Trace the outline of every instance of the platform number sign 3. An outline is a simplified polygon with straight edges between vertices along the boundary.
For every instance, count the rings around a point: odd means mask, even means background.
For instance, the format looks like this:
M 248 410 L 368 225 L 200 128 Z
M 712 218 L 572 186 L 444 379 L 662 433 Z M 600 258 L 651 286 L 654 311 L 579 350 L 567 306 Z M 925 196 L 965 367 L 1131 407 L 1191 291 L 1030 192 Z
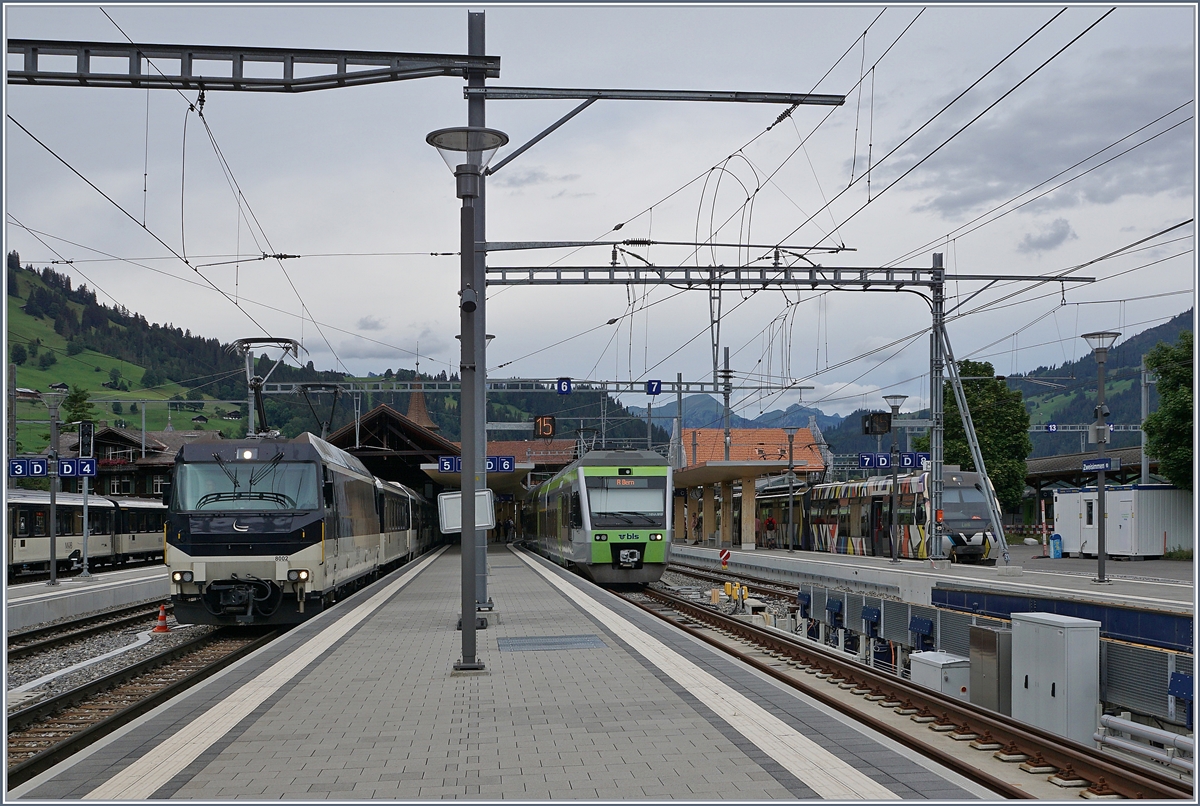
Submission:
M 550 415 L 538 415 L 534 421 L 534 433 L 536 437 L 547 439 L 552 439 L 556 433 L 556 424 L 555 417 Z
M 557 380 L 555 385 L 557 393 L 561 395 L 567 395 L 571 393 L 572 387 L 571 379 L 564 377 Z

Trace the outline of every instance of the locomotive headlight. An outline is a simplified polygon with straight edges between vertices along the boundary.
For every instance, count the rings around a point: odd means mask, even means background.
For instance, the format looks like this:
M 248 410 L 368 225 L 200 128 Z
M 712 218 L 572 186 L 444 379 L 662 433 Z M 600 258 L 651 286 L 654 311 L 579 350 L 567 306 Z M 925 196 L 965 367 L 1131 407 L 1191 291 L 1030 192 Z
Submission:
M 305 569 L 290 569 L 287 574 L 287 579 L 292 582 L 301 581 L 307 581 L 310 577 L 310 572 Z
M 650 541 L 663 541 L 663 533 L 652 533 L 648 536 Z
M 193 581 L 194 576 L 192 571 L 174 571 L 172 574 L 172 581 L 176 583 L 189 583 Z
M 595 541 L 602 542 L 609 540 L 607 534 L 595 534 L 594 537 Z

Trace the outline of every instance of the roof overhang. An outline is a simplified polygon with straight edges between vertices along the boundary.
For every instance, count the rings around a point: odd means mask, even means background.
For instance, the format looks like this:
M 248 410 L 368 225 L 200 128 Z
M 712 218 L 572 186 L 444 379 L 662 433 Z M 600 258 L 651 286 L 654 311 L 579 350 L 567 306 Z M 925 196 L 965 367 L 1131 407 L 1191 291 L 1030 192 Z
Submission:
M 523 463 L 519 462 L 514 464 L 514 470 L 510 472 L 487 472 L 487 486 L 498 495 L 504 494 L 513 495 L 518 499 L 523 499 L 527 490 L 524 483 L 535 467 L 534 463 Z M 459 472 L 441 472 L 438 463 L 422 463 L 419 468 L 435 482 L 449 489 L 461 489 L 461 478 Z
M 785 460 L 748 461 L 729 461 L 709 461 L 675 471 L 673 477 L 675 487 L 697 487 L 743 480 L 751 477 L 755 478 L 771 473 L 786 472 L 790 464 Z M 808 468 L 807 460 L 794 461 L 791 467 L 802 472 Z

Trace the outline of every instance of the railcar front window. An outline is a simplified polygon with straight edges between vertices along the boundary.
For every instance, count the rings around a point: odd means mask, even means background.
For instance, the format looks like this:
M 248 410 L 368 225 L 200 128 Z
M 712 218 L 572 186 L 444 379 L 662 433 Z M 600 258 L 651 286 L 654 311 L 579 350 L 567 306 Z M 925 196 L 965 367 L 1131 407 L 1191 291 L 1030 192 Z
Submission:
M 617 528 L 621 527 L 642 528 L 665 528 L 665 486 L 651 486 L 648 479 L 621 479 L 603 478 L 604 486 L 587 486 L 592 528 Z M 614 486 L 618 483 L 629 483 L 631 486 Z
M 945 521 L 987 521 L 990 517 L 985 497 L 982 491 L 974 487 L 945 487 L 943 494 L 943 516 Z
M 182 511 L 212 512 L 224 510 L 312 510 L 322 508 L 317 464 L 309 462 L 222 462 L 185 464 L 179 466 L 174 490 L 176 506 Z

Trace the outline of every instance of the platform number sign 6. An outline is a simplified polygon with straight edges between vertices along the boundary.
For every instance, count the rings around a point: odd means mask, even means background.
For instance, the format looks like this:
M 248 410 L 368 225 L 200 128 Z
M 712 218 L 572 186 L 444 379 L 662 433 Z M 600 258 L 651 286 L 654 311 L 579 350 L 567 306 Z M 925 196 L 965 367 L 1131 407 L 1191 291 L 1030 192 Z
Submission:
M 556 381 L 556 390 L 559 395 L 567 395 L 571 393 L 572 387 L 571 379 L 566 377 L 560 378 Z
M 647 380 L 645 386 L 645 394 L 653 396 L 661 394 L 662 388 L 662 380 Z

